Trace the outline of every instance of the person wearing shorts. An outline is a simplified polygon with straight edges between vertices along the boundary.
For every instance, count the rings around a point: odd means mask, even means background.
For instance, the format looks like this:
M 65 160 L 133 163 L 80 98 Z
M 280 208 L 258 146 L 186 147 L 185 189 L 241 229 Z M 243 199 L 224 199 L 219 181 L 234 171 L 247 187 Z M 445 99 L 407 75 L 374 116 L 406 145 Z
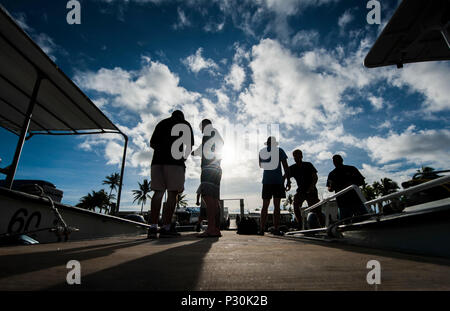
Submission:
M 208 226 L 204 233 L 197 236 L 200 237 L 220 237 L 220 183 L 222 175 L 221 163 L 222 151 L 224 142 L 218 131 L 212 126 L 212 122 L 207 119 L 203 119 L 200 125 L 200 128 L 203 134 L 202 143 L 200 147 L 192 153 L 195 155 L 201 156 L 201 183 L 196 194 L 200 194 L 206 205 L 208 224 Z
M 295 163 L 289 167 L 291 177 L 295 178 L 297 185 L 297 190 L 294 196 L 294 213 L 298 223 L 299 229 L 303 229 L 302 222 L 302 215 L 300 209 L 304 201 L 306 200 L 309 207 L 319 202 L 318 192 L 316 186 L 318 180 L 317 171 L 312 163 L 303 161 L 302 151 L 298 149 L 293 151 L 293 156 Z M 318 217 L 319 224 L 324 226 L 324 220 L 319 206 L 319 208 L 314 211 Z M 289 190 L 291 186 L 291 182 L 289 177 L 287 184 L 287 190 Z
M 191 151 L 194 143 L 194 137 L 191 125 L 184 119 L 184 115 L 181 111 L 177 110 L 172 113 L 172 116 L 159 122 L 156 126 L 150 141 L 150 147 L 154 149 L 153 157 L 151 167 L 151 181 L 150 186 L 154 193 L 151 202 L 151 207 L 149 223 L 150 227 L 148 233 L 148 238 L 156 238 L 158 231 L 158 222 L 160 213 L 162 198 L 167 190 L 167 201 L 164 207 L 162 221 L 162 226 L 159 231 L 159 237 L 168 237 L 179 236 L 175 229 L 171 227 L 172 217 L 174 213 L 177 200 L 177 195 L 184 191 L 185 173 L 185 162 Z M 179 144 L 179 147 L 174 145 L 181 141 L 185 143 Z M 177 133 L 177 135 L 172 135 L 172 132 Z
M 266 143 L 266 147 L 259 152 L 259 166 L 264 169 L 262 184 L 263 184 L 262 191 L 263 206 L 261 211 L 260 228 L 259 235 L 264 235 L 265 227 L 267 219 L 268 208 L 271 200 L 273 197 L 274 209 L 273 218 L 274 226 L 274 230 L 272 233 L 276 235 L 283 235 L 279 230 L 280 210 L 280 203 L 281 199 L 286 197 L 284 182 L 281 166 L 282 166 L 286 175 L 289 176 L 289 168 L 287 162 L 287 156 L 283 149 L 279 148 L 275 137 L 269 137 Z

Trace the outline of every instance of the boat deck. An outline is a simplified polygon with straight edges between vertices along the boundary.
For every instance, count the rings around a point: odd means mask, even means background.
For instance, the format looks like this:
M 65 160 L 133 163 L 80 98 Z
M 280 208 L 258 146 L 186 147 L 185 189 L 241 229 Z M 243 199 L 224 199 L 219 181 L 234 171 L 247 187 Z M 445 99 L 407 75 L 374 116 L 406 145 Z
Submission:
M 224 231 L 221 238 L 199 239 L 191 232 L 185 233 L 179 238 L 148 240 L 145 236 L 108 238 L 95 240 L 22 246 L 0 247 L 0 290 L 217 290 L 376 290 L 450 290 L 450 259 L 425 257 L 350 246 L 344 246 L 333 243 L 307 241 L 286 237 L 237 235 L 235 231 Z M 81 264 L 81 285 L 67 285 L 66 280 L 67 270 L 66 265 L 69 260 L 78 260 Z M 366 267 L 368 260 L 378 260 L 381 265 L 381 285 L 367 285 L 366 276 L 369 271 Z

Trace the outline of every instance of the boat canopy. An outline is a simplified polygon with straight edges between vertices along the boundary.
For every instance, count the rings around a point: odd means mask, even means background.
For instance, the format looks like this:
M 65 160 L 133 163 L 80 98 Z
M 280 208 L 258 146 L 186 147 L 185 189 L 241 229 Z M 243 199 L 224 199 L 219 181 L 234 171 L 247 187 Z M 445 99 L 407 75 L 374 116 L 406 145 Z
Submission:
M 121 134 L 125 140 L 120 185 L 121 187 L 128 138 L 105 115 L 75 84 L 23 30 L 0 5 L 0 126 L 19 136 L 19 140 L 13 162 L 7 169 L 7 185 L 11 188 L 22 148 L 25 140 L 37 134 L 54 135 L 72 135 L 114 133 Z M 120 203 L 120 186 L 117 205 Z
M 364 65 L 369 68 L 395 65 L 399 68 L 403 67 L 403 64 L 409 63 L 429 61 L 450 60 L 450 1 L 446 0 L 435 0 L 431 1 L 415 0 L 403 0 L 402 2 L 366 57 L 364 61 Z

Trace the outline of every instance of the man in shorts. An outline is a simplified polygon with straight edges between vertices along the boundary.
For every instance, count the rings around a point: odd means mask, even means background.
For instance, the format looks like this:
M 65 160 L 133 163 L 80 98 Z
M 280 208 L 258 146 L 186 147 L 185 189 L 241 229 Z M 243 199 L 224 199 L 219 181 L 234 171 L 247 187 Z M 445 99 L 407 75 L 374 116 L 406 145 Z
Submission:
M 286 176 L 289 176 L 289 168 L 287 162 L 287 156 L 283 149 L 279 148 L 275 137 L 272 136 L 267 139 L 266 147 L 260 150 L 259 155 L 259 166 L 264 169 L 262 184 L 263 184 L 262 191 L 263 206 L 261 211 L 260 228 L 259 235 L 264 235 L 265 227 L 267 219 L 268 208 L 271 200 L 273 197 L 274 209 L 273 218 L 274 226 L 274 230 L 272 233 L 275 235 L 282 235 L 283 233 L 279 231 L 280 209 L 280 203 L 281 199 L 286 197 L 284 182 L 281 166 L 282 165 Z
M 201 156 L 201 183 L 196 193 L 201 196 L 206 205 L 206 214 L 208 221 L 208 228 L 201 234 L 197 237 L 221 237 L 220 226 L 220 183 L 222 175 L 221 163 L 223 146 L 224 142 L 217 129 L 212 126 L 212 122 L 207 119 L 203 119 L 200 125 L 200 128 L 203 134 L 202 143 L 200 147 L 195 152 L 194 150 L 193 155 Z
M 167 191 L 167 201 L 164 207 L 162 223 L 159 233 L 159 237 L 169 237 L 180 236 L 175 230 L 175 228 L 171 228 L 172 217 L 175 210 L 177 195 L 184 191 L 185 173 L 185 162 L 191 151 L 194 143 L 194 136 L 191 126 L 184 118 L 183 112 L 177 110 L 172 113 L 172 116 L 159 122 L 156 126 L 150 141 L 150 147 L 154 149 L 153 157 L 151 167 L 151 188 L 154 192 L 151 202 L 151 209 L 149 222 L 150 226 L 148 233 L 148 238 L 156 238 L 158 231 L 158 223 L 161 206 L 161 202 L 165 192 Z
M 296 180 L 297 186 L 297 190 L 294 196 L 294 212 L 300 229 L 303 229 L 302 223 L 302 215 L 300 209 L 306 199 L 309 207 L 319 202 L 318 193 L 316 186 L 318 180 L 317 171 L 312 163 L 303 161 L 302 151 L 298 149 L 293 151 L 293 156 L 295 163 L 289 167 L 290 175 L 292 177 Z M 320 225 L 324 226 L 324 220 L 319 206 L 319 208 L 314 211 L 318 217 Z M 291 181 L 289 177 L 287 184 L 287 190 L 289 190 L 291 186 Z

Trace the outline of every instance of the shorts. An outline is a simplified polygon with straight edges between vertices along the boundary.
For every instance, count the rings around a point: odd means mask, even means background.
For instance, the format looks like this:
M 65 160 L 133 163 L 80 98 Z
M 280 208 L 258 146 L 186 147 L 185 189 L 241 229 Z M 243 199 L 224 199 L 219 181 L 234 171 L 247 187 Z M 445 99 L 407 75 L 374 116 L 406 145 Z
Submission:
M 157 164 L 151 166 L 151 180 L 150 184 L 151 190 L 156 191 L 176 191 L 180 193 L 184 191 L 185 174 L 185 167 L 176 165 L 155 165 Z
M 308 207 L 310 207 L 315 204 L 319 202 L 320 202 L 320 200 L 318 196 L 318 193 L 316 188 L 314 188 L 314 190 L 308 193 L 302 191 L 298 189 L 297 190 L 296 194 L 294 196 L 294 202 L 297 203 L 297 201 L 300 207 L 301 207 L 304 201 L 306 200 L 308 205 Z
M 262 199 L 266 199 L 277 198 L 286 198 L 286 194 L 284 185 L 282 184 L 263 184 L 262 191 Z
M 222 175 L 222 169 L 217 166 L 204 166 L 201 171 L 201 183 L 197 191 L 197 192 L 203 196 L 210 196 L 217 199 L 220 199 L 220 183 Z

